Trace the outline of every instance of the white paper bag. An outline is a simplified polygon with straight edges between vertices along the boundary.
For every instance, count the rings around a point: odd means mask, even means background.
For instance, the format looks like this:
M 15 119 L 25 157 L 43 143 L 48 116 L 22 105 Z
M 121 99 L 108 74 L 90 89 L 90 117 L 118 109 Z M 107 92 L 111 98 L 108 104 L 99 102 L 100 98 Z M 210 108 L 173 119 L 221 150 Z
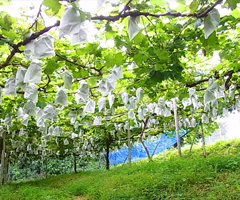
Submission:
M 86 103 L 89 97 L 89 91 L 90 93 L 89 86 L 84 79 L 79 82 L 80 84 L 80 86 L 76 92 L 75 96 L 75 100 L 77 103 L 78 104 L 82 103 Z
M 55 107 L 51 105 L 46 105 L 48 106 L 44 107 L 43 112 L 42 119 L 51 121 L 53 120 L 55 115 L 57 115 L 57 111 Z
M 171 110 L 170 109 L 166 107 L 164 111 L 164 115 L 163 113 L 164 117 L 168 117 L 172 115 L 171 112 Z
M 63 131 L 62 128 L 61 128 L 58 126 L 56 126 L 53 131 L 52 135 L 55 136 L 60 136 L 61 135 Z
M 128 28 L 129 40 L 131 41 L 139 32 L 141 30 L 139 26 L 138 25 L 139 21 L 139 17 L 130 17 L 128 23 Z
M 48 33 L 43 33 L 45 34 L 40 35 L 38 40 L 35 43 L 34 54 L 33 56 L 37 58 L 52 56 L 55 56 L 54 45 L 54 39 L 52 35 Z
M 113 78 L 115 81 L 119 79 L 123 78 L 122 66 L 117 67 L 116 64 L 112 69 L 112 74 Z
M 69 90 L 71 89 L 72 82 L 73 80 L 73 76 L 71 72 L 67 71 L 65 71 L 62 75 L 64 82 L 65 88 Z
M 34 54 L 35 46 L 35 41 L 31 41 L 31 42 L 25 45 L 24 53 L 27 60 L 28 58 L 28 60 L 32 59 L 32 55 Z
M 78 130 L 79 126 L 80 125 L 78 121 L 75 121 L 74 126 L 75 131 Z
M 84 109 L 84 112 L 94 113 L 95 111 L 95 101 L 91 100 L 89 100 L 86 105 Z
M 218 100 L 216 99 L 211 102 L 213 107 L 218 108 Z
M 73 139 L 79 136 L 77 135 L 79 134 L 76 134 L 72 132 L 71 137 Z
M 190 122 L 190 127 L 195 127 L 196 125 L 196 119 L 194 118 L 192 118 Z
M 159 106 L 157 106 L 159 105 L 155 106 L 154 113 L 159 116 L 164 114 L 163 113 L 163 112 Z
M 137 104 L 136 101 L 136 97 L 133 96 L 129 98 L 129 109 L 136 109 Z
M 83 128 L 82 130 L 81 128 L 79 132 L 79 137 L 83 136 L 84 132 Z
M 173 102 L 171 101 L 166 101 L 165 104 L 168 105 L 166 106 L 170 108 L 170 110 L 173 110 Z
M 108 75 L 106 80 L 107 82 L 107 90 L 110 92 L 115 89 L 115 76 L 113 74 L 109 74 L 111 75 Z
M 211 101 L 215 100 L 216 98 L 214 93 L 207 89 L 205 92 L 204 97 L 204 104 L 206 104 Z
M 47 126 L 45 122 L 41 127 L 39 127 L 38 131 L 42 133 L 43 135 L 47 135 Z
M 11 95 L 15 97 L 16 95 L 16 84 L 15 86 L 16 81 L 14 76 L 11 76 L 7 81 L 5 84 L 4 91 L 4 95 L 7 96 L 11 94 Z
M 99 83 L 97 90 L 100 92 L 101 92 L 102 95 L 105 96 L 108 94 L 109 94 L 109 89 L 107 87 L 107 81 L 105 80 L 101 80 Z
M 224 108 L 223 109 L 223 116 L 227 117 L 229 114 L 228 109 Z
M 204 114 L 202 116 L 202 123 L 209 123 L 209 117 Z
M 26 99 L 30 100 L 35 103 L 38 102 L 38 89 L 36 85 L 32 83 L 30 83 L 25 90 L 24 97 Z
M 28 114 L 24 114 L 22 119 L 23 119 L 21 123 L 22 124 L 25 126 L 28 126 L 29 116 Z
M 36 107 L 35 103 L 34 103 L 30 100 L 28 100 L 23 109 L 23 111 L 26 115 L 27 114 L 31 116 L 35 116 L 36 114 Z
M 159 108 L 164 109 L 165 107 L 165 103 L 164 99 L 160 97 L 158 100 L 158 104 Z
M 98 116 L 97 116 L 94 118 L 93 125 L 101 125 L 101 122 L 102 118 Z
M 125 106 L 127 107 L 128 101 L 128 94 L 129 93 L 125 92 L 121 95 L 122 99 L 122 100 Z
M 54 127 L 51 125 L 48 129 L 48 135 L 53 135 Z
M 64 145 L 68 145 L 69 143 L 68 139 L 66 138 L 64 141 Z
M 73 45 L 81 43 L 88 41 L 88 35 L 92 33 L 90 32 L 89 23 L 91 23 L 87 20 L 85 21 L 80 24 L 80 28 L 78 32 L 77 32 L 72 35 L 71 45 Z
M 27 151 L 30 151 L 31 149 L 31 144 L 28 144 L 27 147 Z
M 235 85 L 231 85 L 229 88 L 229 96 L 233 98 L 234 98 L 235 95 L 236 87 Z
M 4 125 L 8 128 L 11 126 L 12 116 L 8 114 L 5 116 L 4 123 Z
M 110 108 L 111 108 L 113 104 L 115 99 L 114 95 L 110 93 L 108 96 L 109 104 Z
M 37 120 L 41 119 L 43 114 L 43 110 L 41 108 L 37 107 L 36 110 L 36 118 Z
M 101 92 L 102 95 L 104 96 L 108 95 L 111 91 L 115 89 L 115 79 L 111 73 L 107 78 L 108 79 L 102 79 L 100 82 L 98 86 L 98 91 Z
M 106 99 L 103 97 L 102 97 L 98 100 L 98 104 L 99 112 L 100 112 L 106 108 Z
M 23 110 L 20 106 L 18 109 L 17 115 L 18 113 L 18 120 L 22 119 L 23 115 L 24 115 Z
M 128 114 L 128 118 L 131 119 L 135 119 L 135 114 L 133 110 L 131 110 L 133 109 L 129 110 Z
M 21 87 L 24 91 L 26 87 L 26 83 L 24 82 L 24 78 L 27 71 L 28 70 L 22 67 L 18 67 L 18 69 L 16 75 L 16 86 Z
M 152 103 L 150 103 L 147 105 L 147 109 L 149 114 L 153 114 L 155 109 L 155 105 Z M 165 108 L 164 109 L 165 111 Z
M 217 112 L 216 108 L 213 108 L 212 110 L 212 114 L 213 118 L 217 117 Z
M 224 82 L 222 86 L 219 86 L 218 91 L 217 89 L 215 96 L 216 94 L 216 98 L 220 98 L 225 97 L 225 93 L 224 92 L 225 88 L 225 84 Z
M 210 103 L 208 103 L 204 105 L 204 112 L 209 112 L 210 110 Z
M 143 109 L 142 108 L 138 108 L 138 119 L 142 121 L 144 118 Z
M 188 90 L 190 98 L 192 97 L 196 97 L 196 89 L 192 88 L 189 88 Z
M 41 81 L 41 77 L 42 69 L 41 62 L 39 60 L 35 59 L 31 61 L 31 63 L 27 70 L 27 71 L 24 78 L 24 82 L 27 83 L 40 83 Z
M 19 135 L 20 137 L 26 134 L 26 133 L 22 127 L 19 132 Z
M 185 128 L 190 127 L 190 122 L 188 118 L 185 119 L 185 125 L 187 127 Z
M 57 93 L 56 94 L 55 104 L 58 104 L 63 106 L 67 106 L 68 104 L 68 98 L 66 92 L 64 88 L 59 88 Z
M 143 98 L 144 92 L 143 94 L 143 89 L 142 88 L 138 88 L 136 91 L 137 102 L 140 102 Z
M 192 104 L 191 99 L 190 98 L 186 98 L 182 100 L 182 103 L 184 107 L 185 110 L 186 108 L 186 107 Z
M 68 117 L 71 121 L 71 124 L 74 124 L 77 117 L 77 115 L 75 111 L 71 110 L 69 113 Z
M 68 35 L 73 34 L 78 32 L 80 28 L 81 20 L 79 12 L 74 8 L 71 6 L 70 6 L 66 8 L 64 13 L 60 21 L 59 34 L 59 38 L 63 37 L 64 35 Z

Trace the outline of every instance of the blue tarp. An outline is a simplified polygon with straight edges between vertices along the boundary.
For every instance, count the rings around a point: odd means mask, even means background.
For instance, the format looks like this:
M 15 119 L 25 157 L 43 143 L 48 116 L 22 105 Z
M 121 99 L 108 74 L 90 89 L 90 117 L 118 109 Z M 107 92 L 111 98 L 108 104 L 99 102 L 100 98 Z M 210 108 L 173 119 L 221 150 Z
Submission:
M 171 137 L 169 133 L 167 137 L 165 134 L 161 134 L 156 140 L 152 142 L 148 142 L 146 139 L 145 142 L 144 142 L 147 147 L 151 156 L 153 153 L 154 155 L 158 154 L 163 151 L 174 145 L 177 141 L 176 134 L 171 134 Z M 112 165 L 126 162 L 128 158 L 128 149 L 126 146 L 126 148 L 118 150 L 117 152 L 111 152 L 109 155 L 110 164 Z M 142 159 L 147 157 L 147 154 L 142 144 L 137 142 L 136 144 L 135 142 L 131 150 L 131 160 L 134 161 Z M 190 131 L 182 130 L 180 132 L 179 130 L 180 139 Z

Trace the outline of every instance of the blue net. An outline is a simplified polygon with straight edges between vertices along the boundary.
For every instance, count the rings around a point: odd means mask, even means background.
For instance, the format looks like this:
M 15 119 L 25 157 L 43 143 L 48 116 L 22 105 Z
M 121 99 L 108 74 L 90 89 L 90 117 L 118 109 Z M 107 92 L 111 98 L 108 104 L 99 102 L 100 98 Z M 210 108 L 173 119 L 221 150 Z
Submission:
M 145 140 L 144 141 L 145 144 L 148 149 L 151 156 L 154 155 L 158 154 L 163 151 L 174 145 L 177 141 L 176 134 L 175 134 L 171 132 L 167 136 L 164 134 L 160 135 L 155 141 L 151 141 Z M 126 162 L 128 159 L 128 147 L 121 149 L 114 152 L 111 152 L 109 155 L 110 164 L 113 165 Z M 136 161 L 147 157 L 147 154 L 142 144 L 138 142 L 135 142 L 131 150 L 131 159 L 132 161 Z M 185 130 L 180 130 L 179 133 L 181 139 L 184 136 L 190 132 Z

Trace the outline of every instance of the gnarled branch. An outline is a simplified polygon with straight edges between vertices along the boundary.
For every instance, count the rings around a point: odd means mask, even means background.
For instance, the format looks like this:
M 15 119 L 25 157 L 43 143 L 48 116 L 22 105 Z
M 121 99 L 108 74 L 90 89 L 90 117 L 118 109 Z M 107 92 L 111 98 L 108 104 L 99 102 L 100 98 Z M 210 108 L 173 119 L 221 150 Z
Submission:
M 4 68 L 4 67 L 8 66 L 11 60 L 14 56 L 16 53 L 20 52 L 19 47 L 24 46 L 29 43 L 33 40 L 37 38 L 41 35 L 47 32 L 54 27 L 56 27 L 60 25 L 60 21 L 57 21 L 54 25 L 47 27 L 40 31 L 36 33 L 34 33 L 29 37 L 24 40 L 25 41 L 20 42 L 14 46 L 14 48 L 11 52 L 9 56 L 7 58 L 5 62 L 1 65 L 0 64 L 0 69 Z

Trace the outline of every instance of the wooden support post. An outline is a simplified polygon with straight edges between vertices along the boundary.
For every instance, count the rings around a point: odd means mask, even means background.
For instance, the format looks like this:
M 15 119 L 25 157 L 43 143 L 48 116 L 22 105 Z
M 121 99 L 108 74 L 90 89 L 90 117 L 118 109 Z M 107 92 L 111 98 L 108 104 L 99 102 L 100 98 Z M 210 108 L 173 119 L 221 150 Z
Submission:
M 203 149 L 203 154 L 206 159 L 206 154 L 205 143 L 204 132 L 203 128 L 203 124 L 201 124 L 202 133 L 202 137 Z
M 177 140 L 177 145 L 178 149 L 179 157 L 181 157 L 181 147 L 179 134 L 178 123 L 177 108 L 176 102 L 174 98 L 173 99 L 174 114 L 175 122 L 175 129 Z
M 110 134 L 108 139 L 107 137 L 106 144 L 106 152 L 105 156 L 106 160 L 106 170 L 109 170 L 110 168 L 109 153 L 110 155 Z
M 76 154 L 74 152 L 73 156 L 74 160 L 74 173 L 77 173 L 77 167 Z
M 6 134 L 7 133 L 3 132 L 2 139 L 3 143 L 2 141 L 3 147 L 2 145 L 1 160 L 1 164 L 0 179 L 0 185 L 3 185 L 5 181 L 5 176 L 4 172 L 6 171 L 5 168 L 6 164 L 5 163 L 5 158 L 6 144 L 6 140 L 5 142 L 6 138 Z
M 8 162 L 9 158 L 9 155 L 7 151 L 6 150 L 5 157 L 5 163 L 3 175 L 4 181 L 5 184 L 8 180 L 8 176 L 9 166 Z
M 131 163 L 131 147 L 130 136 L 131 138 L 130 133 L 130 127 L 128 130 L 128 160 L 130 165 Z

